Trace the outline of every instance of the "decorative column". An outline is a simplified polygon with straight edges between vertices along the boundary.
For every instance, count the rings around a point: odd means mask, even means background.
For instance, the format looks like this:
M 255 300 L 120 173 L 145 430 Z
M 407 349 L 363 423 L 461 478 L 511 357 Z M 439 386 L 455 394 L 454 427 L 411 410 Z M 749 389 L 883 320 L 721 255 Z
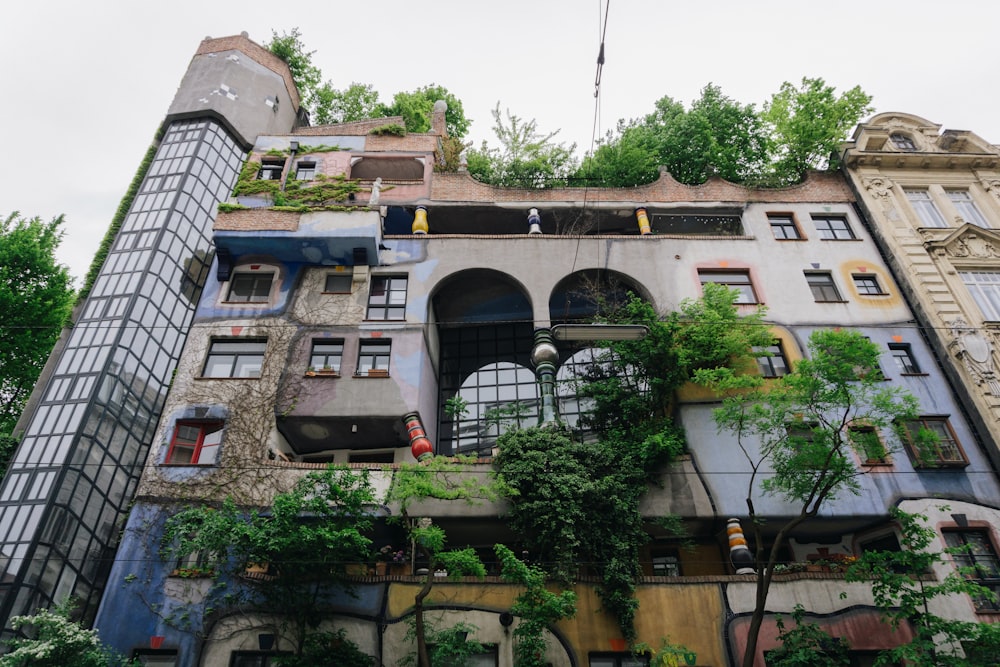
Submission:
M 433 445 L 427 437 L 418 412 L 414 411 L 403 416 L 402 420 L 406 426 L 411 445 L 411 453 L 418 462 L 422 461 L 433 456 Z
M 635 213 L 638 223 L 640 235 L 647 235 L 651 234 L 651 228 L 646 209 L 641 207 L 635 210 Z
M 414 219 L 412 223 L 411 230 L 412 234 L 419 235 L 426 235 L 429 230 L 427 219 L 427 210 L 425 206 L 417 206 Z
M 558 359 L 558 352 L 553 340 L 549 329 L 536 329 L 534 336 L 534 345 L 531 356 L 531 360 L 534 367 L 537 381 L 540 389 L 541 401 L 539 413 L 539 425 L 550 424 L 558 421 L 558 416 L 554 391 L 556 366 Z
M 540 216 L 537 208 L 530 208 L 528 218 L 529 228 L 528 235 L 541 235 L 542 231 L 540 227 Z
M 730 518 L 727 523 L 727 531 L 730 550 L 730 557 L 737 574 L 752 574 L 755 572 L 754 567 L 754 559 L 748 548 L 746 540 L 739 521 L 737 518 Z

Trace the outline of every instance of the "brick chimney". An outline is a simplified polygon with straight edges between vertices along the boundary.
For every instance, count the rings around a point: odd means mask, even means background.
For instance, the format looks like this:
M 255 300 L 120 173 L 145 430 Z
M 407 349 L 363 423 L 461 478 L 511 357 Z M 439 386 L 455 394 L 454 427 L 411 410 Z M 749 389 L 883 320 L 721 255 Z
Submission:
M 437 100 L 434 104 L 431 116 L 431 123 L 432 133 L 436 134 L 441 137 L 446 137 L 447 135 L 445 116 L 447 109 L 447 103 L 443 100 Z

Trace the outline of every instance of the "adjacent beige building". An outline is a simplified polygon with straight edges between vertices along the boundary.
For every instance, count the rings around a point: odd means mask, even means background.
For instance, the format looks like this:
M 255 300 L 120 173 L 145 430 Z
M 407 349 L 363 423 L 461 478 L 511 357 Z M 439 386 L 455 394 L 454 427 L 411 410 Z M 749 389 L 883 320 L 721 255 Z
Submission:
M 918 318 L 914 325 L 922 329 L 932 346 L 936 349 L 995 466 L 1000 460 L 1000 380 L 997 367 L 998 343 L 1000 339 L 1000 148 L 969 131 L 946 130 L 920 117 L 902 113 L 882 113 L 857 128 L 852 141 L 845 146 L 843 160 L 848 178 L 894 273 Z

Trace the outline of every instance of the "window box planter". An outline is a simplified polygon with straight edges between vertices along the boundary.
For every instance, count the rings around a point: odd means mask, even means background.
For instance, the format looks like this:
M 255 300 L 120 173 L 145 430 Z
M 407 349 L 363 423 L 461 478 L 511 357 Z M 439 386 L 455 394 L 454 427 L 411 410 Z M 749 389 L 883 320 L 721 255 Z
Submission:
M 367 377 L 389 377 L 389 371 L 386 369 L 369 369 L 367 372 Z

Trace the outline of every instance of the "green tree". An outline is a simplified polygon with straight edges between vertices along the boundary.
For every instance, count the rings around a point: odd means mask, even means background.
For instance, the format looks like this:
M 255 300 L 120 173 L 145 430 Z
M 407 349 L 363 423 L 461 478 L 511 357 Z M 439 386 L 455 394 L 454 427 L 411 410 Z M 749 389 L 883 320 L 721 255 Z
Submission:
M 542 188 L 563 186 L 576 168 L 576 161 L 573 155 L 575 144 L 568 147 L 552 141 L 559 130 L 546 134 L 539 133 L 535 119 L 526 121 L 506 110 L 504 119 L 498 102 L 492 113 L 494 120 L 493 129 L 501 148 L 492 148 L 484 141 L 479 149 L 470 149 L 467 156 L 469 173 L 480 181 L 501 187 Z
M 303 41 L 299 28 L 295 27 L 289 32 L 283 32 L 279 35 L 276 31 L 272 30 L 272 39 L 263 46 L 283 60 L 288 66 L 296 87 L 299 91 L 301 104 L 311 113 L 315 107 L 317 92 L 323 77 L 320 68 L 313 63 L 313 56 L 316 51 L 308 51 Z
M 70 314 L 75 296 L 67 268 L 56 261 L 54 253 L 62 238 L 63 217 L 59 216 L 46 223 L 37 217 L 28 219 L 15 212 L 0 221 L 0 312 L 4 313 L 4 326 L 0 328 L 0 434 L 12 434 L 16 422 L 49 354 Z
M 445 569 L 450 577 L 465 576 L 485 577 L 486 571 L 473 548 L 450 549 L 446 547 L 447 538 L 444 530 L 426 518 L 421 518 L 418 513 L 422 503 L 429 501 L 456 501 L 471 503 L 494 498 L 495 493 L 492 485 L 464 472 L 461 458 L 457 463 L 449 457 L 434 457 L 417 464 L 405 464 L 395 473 L 386 501 L 398 504 L 399 510 L 397 521 L 406 529 L 409 540 L 427 565 L 428 572 L 414 598 L 414 633 L 417 644 L 417 663 L 419 667 L 430 667 L 434 665 L 428 647 L 430 631 L 424 615 L 425 607 L 424 602 L 433 588 L 436 570 Z
M 925 524 L 927 518 L 892 508 L 890 513 L 900 527 L 902 548 L 897 551 L 867 551 L 847 570 L 846 581 L 870 583 L 875 603 L 882 613 L 882 619 L 894 629 L 908 623 L 915 633 L 911 642 L 882 652 L 875 665 L 907 664 L 916 667 L 978 667 L 983 664 L 978 658 L 965 656 L 963 644 L 984 651 L 981 656 L 1000 656 L 1000 626 L 943 618 L 931 612 L 930 602 L 937 598 L 963 594 L 978 598 L 995 599 L 993 592 L 971 579 L 977 573 L 955 568 L 939 581 L 930 581 L 923 575 L 942 565 L 952 568 L 949 561 L 960 559 L 965 550 L 960 547 L 947 547 L 943 551 L 931 550 L 938 538 L 936 532 Z
M 444 87 L 433 83 L 408 92 L 399 92 L 394 96 L 392 104 L 388 105 L 380 115 L 389 116 L 403 116 L 407 131 L 420 133 L 431 131 L 430 116 L 435 102 L 442 100 L 446 102 L 447 108 L 445 115 L 446 129 L 449 136 L 460 139 L 468 133 L 471 121 L 466 118 L 462 102 L 453 94 Z
M 498 543 L 494 548 L 502 568 L 501 577 L 506 582 L 518 584 L 526 588 L 518 595 L 511 607 L 511 613 L 521 619 L 513 633 L 514 643 L 514 663 L 516 667 L 544 667 L 547 663 L 544 657 L 548 646 L 544 633 L 560 620 L 574 617 L 576 613 L 576 596 L 573 591 L 563 590 L 557 593 L 546 588 L 546 573 L 541 567 L 526 564 L 518 559 L 510 549 Z
M 788 82 L 783 83 L 780 90 L 763 109 L 762 117 L 772 127 L 774 151 L 770 162 L 774 180 L 779 183 L 794 183 L 801 179 L 802 174 L 809 169 L 833 169 L 839 166 L 838 152 L 840 144 L 862 117 L 872 112 L 871 99 L 858 85 L 837 96 L 834 87 L 827 85 L 822 78 L 803 78 L 798 89 Z
M 69 618 L 70 607 L 63 605 L 51 610 L 41 610 L 30 616 L 19 616 L 11 618 L 11 625 L 14 630 L 25 630 L 29 637 L 14 637 L 3 642 L 9 651 L 0 657 L 0 667 L 138 667 L 138 663 L 129 660 L 100 643 L 96 630 L 87 629 Z
M 325 592 L 347 587 L 346 568 L 348 563 L 366 561 L 371 551 L 371 541 L 366 535 L 372 528 L 371 511 L 375 498 L 367 470 L 356 471 L 332 466 L 323 471 L 311 473 L 299 481 L 291 491 L 276 494 L 268 511 L 240 508 L 229 498 L 219 508 L 204 506 L 186 508 L 168 519 L 162 543 L 164 559 L 173 560 L 198 552 L 217 576 L 238 577 L 252 564 L 269 564 L 272 576 L 258 583 L 254 591 L 241 600 L 229 599 L 228 604 L 241 604 L 250 609 L 265 609 L 284 618 L 299 656 L 307 647 L 308 631 L 321 621 Z
M 850 667 L 847 642 L 842 638 L 834 638 L 822 630 L 816 622 L 805 622 L 805 609 L 800 603 L 794 607 L 792 617 L 796 626 L 787 630 L 782 617 L 777 617 L 778 639 L 781 643 L 779 647 L 769 652 L 767 656 L 767 667 Z
M 696 372 L 696 379 L 729 395 L 714 415 L 720 429 L 735 433 L 740 448 L 751 467 L 746 500 L 756 548 L 756 595 L 743 662 L 744 667 L 753 665 L 773 573 L 783 542 L 804 522 L 816 516 L 824 504 L 844 492 L 858 493 L 859 486 L 852 454 L 867 443 L 852 436 L 851 423 L 892 432 L 903 421 L 917 417 L 917 400 L 903 389 L 886 387 L 878 363 L 880 348 L 857 332 L 842 330 L 817 330 L 809 338 L 810 357 L 799 361 L 793 373 L 748 391 L 743 379 L 702 370 Z M 779 527 L 770 548 L 766 550 L 762 530 L 763 517 L 758 514 L 753 500 L 758 493 L 780 497 L 789 503 L 793 516 Z
M 378 93 L 371 84 L 364 84 L 353 82 L 347 88 L 340 90 L 333 87 L 332 82 L 328 81 L 316 89 L 315 104 L 311 120 L 315 125 L 342 123 L 380 117 L 386 115 L 386 107 L 380 103 Z
M 348 638 L 345 630 L 341 628 L 335 632 L 312 632 L 306 635 L 302 651 L 296 655 L 276 655 L 273 659 L 276 667 L 375 667 L 375 659 L 371 656 L 362 652 L 356 643 Z

